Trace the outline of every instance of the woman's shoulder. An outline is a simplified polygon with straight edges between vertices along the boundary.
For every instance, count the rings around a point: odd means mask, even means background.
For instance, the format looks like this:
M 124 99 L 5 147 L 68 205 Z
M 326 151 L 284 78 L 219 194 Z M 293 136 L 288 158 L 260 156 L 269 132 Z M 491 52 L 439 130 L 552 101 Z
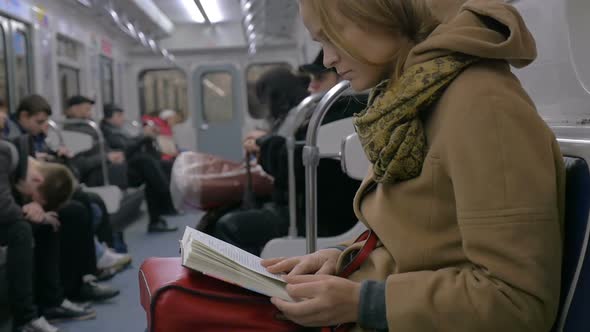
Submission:
M 437 108 L 450 117 L 464 117 L 469 113 L 476 112 L 483 116 L 487 114 L 500 112 L 507 114 L 514 112 L 524 116 L 530 116 L 540 119 L 533 102 L 521 84 L 518 78 L 512 73 L 509 64 L 504 61 L 482 60 L 464 70 L 448 87 L 440 98 Z

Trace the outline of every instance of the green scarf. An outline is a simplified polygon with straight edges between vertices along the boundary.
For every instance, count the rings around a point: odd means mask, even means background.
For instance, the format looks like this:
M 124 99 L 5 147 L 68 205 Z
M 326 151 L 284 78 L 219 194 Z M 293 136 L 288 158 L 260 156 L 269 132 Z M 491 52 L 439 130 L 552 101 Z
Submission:
M 438 100 L 448 85 L 468 66 L 479 60 L 475 57 L 458 54 L 453 54 L 415 65 L 407 69 L 399 79 L 392 85 L 387 81 L 382 82 L 372 91 L 367 108 L 361 113 L 355 116 L 354 123 L 361 143 L 369 160 L 373 164 L 374 180 L 379 183 L 395 183 L 416 177 L 420 174 L 427 150 L 426 138 L 422 122 L 417 116 L 420 111 L 427 109 Z

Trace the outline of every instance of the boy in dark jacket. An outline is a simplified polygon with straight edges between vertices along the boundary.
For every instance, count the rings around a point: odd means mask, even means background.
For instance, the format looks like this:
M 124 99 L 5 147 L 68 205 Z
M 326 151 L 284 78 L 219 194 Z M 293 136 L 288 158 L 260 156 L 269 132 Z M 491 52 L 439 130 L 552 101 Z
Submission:
M 70 172 L 63 166 L 35 162 L 32 158 L 28 160 L 26 154 L 21 157 L 19 151 L 11 143 L 0 140 L 0 245 L 7 246 L 7 274 L 10 305 L 18 331 L 27 331 L 54 332 L 59 330 L 48 323 L 46 319 L 38 313 L 34 303 L 41 304 L 44 314 L 61 319 L 87 319 L 95 316 L 95 312 L 77 305 L 64 298 L 59 279 L 58 260 L 58 240 L 55 230 L 60 226 L 54 212 L 45 212 L 54 210 L 70 199 L 75 183 Z M 31 202 L 21 207 L 14 201 L 13 190 Z M 35 266 L 36 292 L 33 294 L 33 266 Z M 0 114 L 0 130 L 4 124 L 4 116 Z M 33 233 L 38 235 L 33 240 Z

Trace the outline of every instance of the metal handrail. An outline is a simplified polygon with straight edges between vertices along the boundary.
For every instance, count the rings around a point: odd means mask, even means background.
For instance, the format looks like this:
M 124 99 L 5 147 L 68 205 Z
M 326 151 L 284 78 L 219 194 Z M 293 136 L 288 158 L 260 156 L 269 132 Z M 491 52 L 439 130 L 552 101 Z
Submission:
M 56 134 L 58 138 L 59 144 L 60 146 L 64 146 L 64 139 L 61 131 L 59 127 L 55 121 L 50 119 L 49 121 L 48 119 L 48 125 Z
M 316 108 L 317 104 L 326 93 L 317 93 L 307 97 L 297 106 L 290 111 L 277 132 L 278 135 L 285 137 L 287 152 L 288 176 L 288 193 L 289 215 L 289 226 L 288 237 L 293 238 L 298 235 L 297 224 L 296 184 L 295 167 L 295 145 L 296 147 L 295 135 L 298 129 Z
M 102 132 L 99 126 L 95 121 L 84 119 L 65 119 L 58 122 L 65 125 L 70 124 L 81 124 L 86 125 L 93 129 L 97 135 L 97 139 L 99 147 L 101 158 L 101 164 L 103 176 L 103 181 L 105 186 L 108 186 L 110 183 L 108 173 L 108 168 L 106 150 L 106 143 Z
M 306 190 L 307 194 L 306 211 L 306 237 L 307 253 L 312 253 L 316 251 L 317 239 L 317 168 L 319 164 L 320 154 L 317 144 L 319 129 L 322 122 L 326 114 L 336 100 L 350 88 L 350 81 L 342 81 L 327 92 L 321 100 L 311 118 L 308 128 L 306 138 L 306 144 L 303 150 L 303 163 L 305 167 Z

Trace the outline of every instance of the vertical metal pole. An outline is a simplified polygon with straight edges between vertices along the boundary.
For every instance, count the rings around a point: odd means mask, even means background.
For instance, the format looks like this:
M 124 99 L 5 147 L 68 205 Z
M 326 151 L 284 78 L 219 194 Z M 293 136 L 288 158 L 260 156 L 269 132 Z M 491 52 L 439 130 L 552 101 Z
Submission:
M 286 141 L 288 169 L 288 180 L 289 224 L 288 237 L 293 238 L 297 237 L 298 233 L 297 226 L 297 206 L 295 166 L 295 149 L 296 145 L 295 134 L 301 125 L 315 109 L 318 101 L 325 95 L 322 93 L 310 95 L 306 98 L 296 107 L 290 111 L 283 123 L 277 132 L 278 135 L 285 137 Z
M 308 127 L 306 138 L 306 145 L 303 151 L 303 162 L 305 166 L 306 184 L 306 237 L 307 253 L 312 253 L 316 251 L 317 241 L 317 167 L 320 159 L 319 150 L 317 143 L 319 129 L 325 115 L 334 103 L 350 86 L 350 82 L 346 81 L 342 81 L 327 92 L 318 104 L 317 109 L 313 114 Z

